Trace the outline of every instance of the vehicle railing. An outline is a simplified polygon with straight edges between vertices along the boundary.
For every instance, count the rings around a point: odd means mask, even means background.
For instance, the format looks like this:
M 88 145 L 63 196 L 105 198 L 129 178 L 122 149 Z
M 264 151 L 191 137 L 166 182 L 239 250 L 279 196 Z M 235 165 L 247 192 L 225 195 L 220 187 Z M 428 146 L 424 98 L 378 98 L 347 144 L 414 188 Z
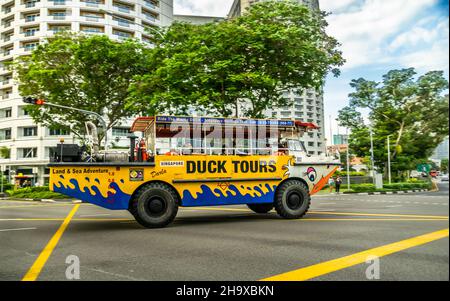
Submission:
M 175 155 L 241 155 L 245 156 L 256 155 L 276 155 L 282 153 L 288 154 L 290 149 L 286 148 L 279 148 L 275 149 L 271 148 L 254 148 L 250 149 L 242 148 L 213 148 L 189 147 L 187 148 L 180 147 L 176 148 L 172 148 L 172 150 L 175 150 Z M 156 152 L 159 155 L 165 155 L 166 153 L 170 153 L 170 149 L 166 148 L 167 152 L 163 151 Z

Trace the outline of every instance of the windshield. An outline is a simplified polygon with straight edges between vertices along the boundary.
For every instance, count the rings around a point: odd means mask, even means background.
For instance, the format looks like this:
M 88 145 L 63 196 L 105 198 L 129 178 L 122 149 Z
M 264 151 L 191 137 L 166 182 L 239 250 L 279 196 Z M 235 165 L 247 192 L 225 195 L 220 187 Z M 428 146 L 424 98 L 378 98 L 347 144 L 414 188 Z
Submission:
M 306 149 L 304 145 L 301 141 L 297 140 L 288 140 L 288 145 L 289 151 L 302 152 L 306 152 Z

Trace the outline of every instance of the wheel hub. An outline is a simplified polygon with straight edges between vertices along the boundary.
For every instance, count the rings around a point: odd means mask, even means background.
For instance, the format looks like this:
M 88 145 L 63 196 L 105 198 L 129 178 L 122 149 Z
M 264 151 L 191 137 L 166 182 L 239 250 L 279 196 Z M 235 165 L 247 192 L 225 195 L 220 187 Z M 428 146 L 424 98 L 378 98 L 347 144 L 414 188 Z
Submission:
M 287 204 L 289 208 L 293 210 L 297 209 L 301 206 L 302 202 L 302 198 L 300 194 L 297 192 L 292 192 L 288 195 L 287 200 Z
M 158 198 L 151 198 L 153 199 L 149 200 L 148 207 L 149 212 L 152 214 L 159 214 L 163 212 L 164 208 L 164 202 L 162 199 Z

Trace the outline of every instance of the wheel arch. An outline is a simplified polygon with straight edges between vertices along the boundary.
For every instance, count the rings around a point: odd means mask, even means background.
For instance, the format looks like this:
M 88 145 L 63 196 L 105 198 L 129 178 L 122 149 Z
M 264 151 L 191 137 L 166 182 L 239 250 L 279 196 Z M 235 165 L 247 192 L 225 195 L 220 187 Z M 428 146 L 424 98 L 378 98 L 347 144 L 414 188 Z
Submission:
M 138 187 L 136 188 L 130 198 L 128 206 L 130 208 L 131 205 L 137 193 L 145 186 L 152 183 L 160 183 L 169 186 L 176 194 L 178 198 L 178 203 L 181 207 L 182 203 L 182 199 L 177 189 L 170 183 L 164 181 L 158 180 L 151 180 L 153 181 L 148 181 L 144 183 L 143 183 Z
M 277 192 L 280 186 L 281 186 L 286 182 L 292 180 L 297 180 L 301 182 L 306 186 L 308 190 L 308 195 L 310 192 L 309 186 L 308 184 L 303 178 L 299 177 L 290 177 L 286 179 L 279 183 L 279 185 L 277 187 L 275 192 Z

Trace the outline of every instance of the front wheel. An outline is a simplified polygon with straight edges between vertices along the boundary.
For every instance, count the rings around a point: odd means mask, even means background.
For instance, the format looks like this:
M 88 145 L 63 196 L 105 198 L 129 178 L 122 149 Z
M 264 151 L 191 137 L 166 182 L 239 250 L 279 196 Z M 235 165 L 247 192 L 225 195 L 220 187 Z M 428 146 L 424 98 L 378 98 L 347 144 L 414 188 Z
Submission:
M 265 203 L 261 204 L 247 204 L 248 208 L 255 212 L 255 213 L 264 214 L 265 214 L 272 210 L 274 207 L 273 203 Z
M 178 196 L 174 189 L 168 185 L 163 183 L 149 183 L 140 189 L 133 199 L 129 210 L 133 215 L 138 223 L 147 228 L 161 228 L 166 226 L 174 220 L 178 211 Z
M 298 180 L 293 179 L 285 182 L 281 184 L 278 188 L 275 196 L 275 200 L 274 204 L 277 212 L 281 217 L 288 219 L 298 219 L 304 216 L 308 210 L 310 206 L 310 197 L 308 187 L 302 182 Z

